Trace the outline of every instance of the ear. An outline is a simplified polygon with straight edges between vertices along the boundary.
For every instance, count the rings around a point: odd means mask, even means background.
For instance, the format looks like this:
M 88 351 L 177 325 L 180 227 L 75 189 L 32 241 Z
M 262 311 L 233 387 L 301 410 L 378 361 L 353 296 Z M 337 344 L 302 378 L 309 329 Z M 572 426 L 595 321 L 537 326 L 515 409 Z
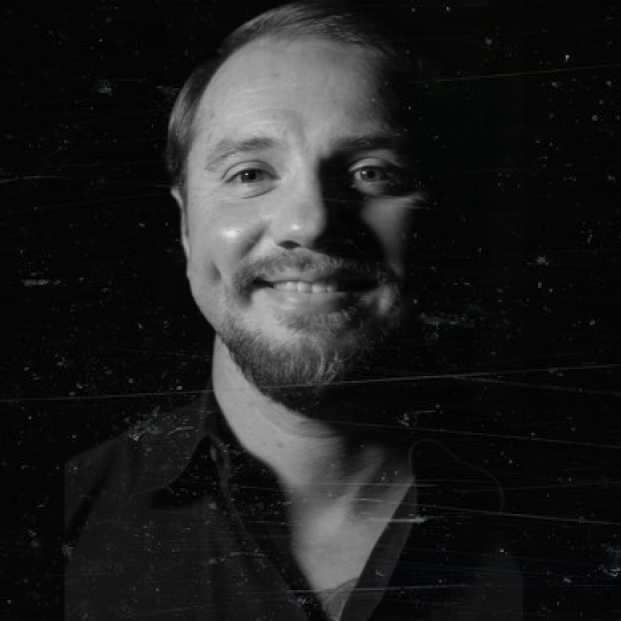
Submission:
M 171 187 L 171 193 L 180 209 L 180 232 L 181 241 L 186 260 L 189 260 L 189 244 L 186 206 L 182 191 L 178 186 Z

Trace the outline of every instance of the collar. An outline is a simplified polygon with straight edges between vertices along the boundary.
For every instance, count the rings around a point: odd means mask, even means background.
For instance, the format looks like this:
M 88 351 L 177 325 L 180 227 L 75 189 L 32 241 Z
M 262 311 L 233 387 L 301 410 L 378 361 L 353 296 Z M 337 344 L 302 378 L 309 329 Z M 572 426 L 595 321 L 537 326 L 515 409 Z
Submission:
M 210 383 L 202 396 L 192 403 L 170 412 L 163 411 L 158 408 L 150 414 L 148 418 L 132 428 L 127 436 L 137 444 L 138 458 L 131 491 L 131 498 L 170 486 L 187 468 L 200 445 L 208 441 L 210 454 L 214 462 L 218 461 L 222 444 L 219 440 L 216 433 L 217 406 Z
M 131 491 L 131 497 L 162 489 L 173 484 L 184 472 L 201 446 L 208 451 L 211 462 L 221 470 L 227 478 L 231 475 L 231 457 L 228 449 L 234 447 L 237 443 L 222 441 L 227 439 L 226 423 L 220 428 L 219 419 L 224 420 L 214 396 L 211 381 L 207 388 L 195 402 L 171 412 L 167 412 L 157 409 L 147 419 L 133 428 L 127 436 L 137 443 L 139 457 Z M 402 429 L 411 443 L 410 462 L 424 504 L 447 507 L 484 507 L 491 513 L 503 512 L 503 491 L 499 482 L 492 473 L 483 468 L 464 461 L 442 441 L 429 437 L 421 437 L 412 430 Z M 221 440 L 219 431 L 225 433 Z

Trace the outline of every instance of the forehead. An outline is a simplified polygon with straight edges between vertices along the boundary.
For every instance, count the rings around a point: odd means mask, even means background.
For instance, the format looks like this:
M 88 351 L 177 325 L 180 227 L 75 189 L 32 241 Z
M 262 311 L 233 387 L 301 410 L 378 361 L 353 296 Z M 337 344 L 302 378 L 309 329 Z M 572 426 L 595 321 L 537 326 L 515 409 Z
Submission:
M 310 139 L 328 133 L 359 133 L 389 128 L 387 108 L 381 94 L 381 71 L 376 52 L 357 47 L 311 39 L 303 39 L 291 42 L 268 40 L 255 41 L 233 54 L 217 71 L 202 97 L 197 112 L 195 130 L 200 141 L 211 142 L 249 129 L 282 133 L 299 133 Z

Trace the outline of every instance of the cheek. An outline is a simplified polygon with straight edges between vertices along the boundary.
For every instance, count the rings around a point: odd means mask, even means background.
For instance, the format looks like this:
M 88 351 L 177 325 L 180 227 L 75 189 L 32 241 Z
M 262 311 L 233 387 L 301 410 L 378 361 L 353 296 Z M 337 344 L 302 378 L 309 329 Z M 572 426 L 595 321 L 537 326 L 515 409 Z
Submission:
M 381 245 L 386 262 L 400 275 L 403 273 L 408 252 L 412 240 L 414 213 L 410 202 L 403 201 L 403 203 L 382 205 L 367 211 L 364 218 L 366 225 L 371 229 Z
M 196 207 L 190 209 L 188 220 L 189 260 L 188 267 L 195 275 L 199 273 L 211 282 L 222 279 L 228 280 L 233 274 L 250 250 L 258 236 L 256 232 L 259 226 L 249 214 L 242 213 L 231 205 L 227 205 L 227 209 L 217 210 Z

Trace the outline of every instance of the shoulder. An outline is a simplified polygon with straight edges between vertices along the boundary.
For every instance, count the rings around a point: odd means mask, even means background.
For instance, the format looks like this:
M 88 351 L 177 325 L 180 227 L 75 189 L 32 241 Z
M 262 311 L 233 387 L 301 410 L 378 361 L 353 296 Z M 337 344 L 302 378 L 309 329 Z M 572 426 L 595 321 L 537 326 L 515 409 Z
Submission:
M 65 504 L 67 517 L 69 517 L 90 498 L 101 493 L 102 489 L 114 482 L 127 486 L 131 485 L 131 475 L 139 455 L 138 444 L 130 438 L 129 434 L 125 433 L 120 436 L 79 455 L 68 462 L 65 468 Z
M 145 487 L 145 480 L 154 487 L 176 477 L 188 462 L 202 434 L 200 425 L 201 413 L 196 403 L 168 412 L 156 409 L 135 425 L 117 437 L 87 451 L 70 460 L 65 467 L 65 513 L 67 533 L 71 540 L 71 533 L 80 531 L 82 525 L 93 512 L 102 515 L 121 510 L 136 491 Z
M 462 449 L 459 443 L 450 443 L 431 437 L 421 437 L 414 442 L 410 453 L 413 471 L 420 489 L 419 502 L 424 505 L 428 503 L 434 507 L 454 511 L 461 511 L 473 515 L 497 515 L 502 513 L 504 506 L 504 492 L 501 484 L 492 471 Z
M 133 428 L 117 437 L 93 448 L 75 457 L 65 465 L 65 522 L 68 541 L 75 539 L 91 513 L 96 510 L 101 510 L 107 505 L 129 497 L 144 458 L 144 451 L 139 438 L 133 434 Z
M 165 417 L 160 410 L 156 409 L 147 414 L 139 421 L 116 437 L 92 448 L 72 458 L 65 466 L 65 481 L 68 491 L 72 486 L 89 487 L 96 486 L 105 480 L 109 480 L 120 472 L 129 473 L 139 464 L 140 458 L 145 452 L 143 444 L 152 442 L 163 431 L 162 426 Z

